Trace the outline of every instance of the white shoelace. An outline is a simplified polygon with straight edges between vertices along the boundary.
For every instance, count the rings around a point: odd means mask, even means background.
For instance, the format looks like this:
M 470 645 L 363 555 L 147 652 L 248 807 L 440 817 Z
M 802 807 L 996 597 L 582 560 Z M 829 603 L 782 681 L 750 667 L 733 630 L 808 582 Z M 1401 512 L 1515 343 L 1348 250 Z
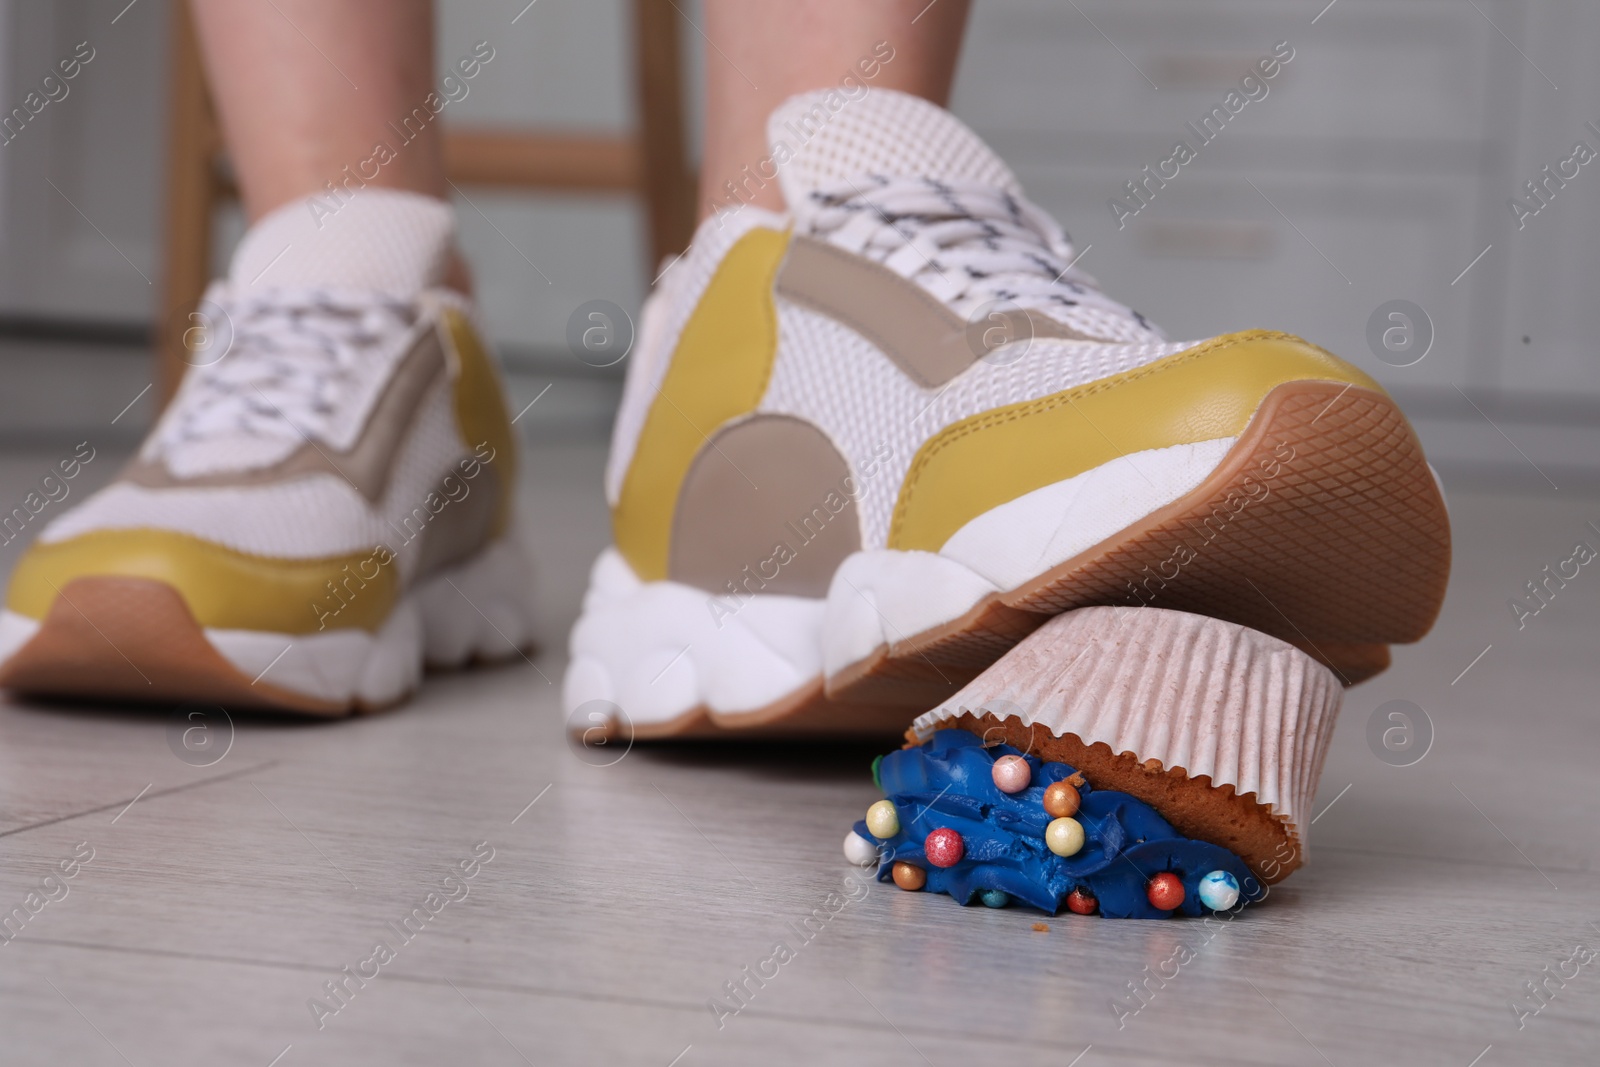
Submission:
M 1078 253 L 1060 226 L 1039 207 L 1002 189 L 976 182 L 872 176 L 858 182 L 813 191 L 809 223 L 813 233 L 849 250 L 873 259 L 917 282 L 965 317 L 996 300 L 1018 308 L 1034 308 L 1089 335 L 1115 341 L 1158 341 L 1162 334 L 1138 313 L 1104 295 L 1093 278 L 1073 265 Z
M 208 296 L 207 346 L 221 353 L 216 358 L 200 353 L 170 418 L 165 419 L 152 445 L 163 452 L 224 437 L 273 439 L 296 444 L 308 436 L 338 445 L 359 431 L 357 403 L 373 397 L 387 379 L 402 339 L 412 331 L 418 314 L 412 304 L 377 293 L 312 288 L 275 290 L 233 298 L 218 285 Z

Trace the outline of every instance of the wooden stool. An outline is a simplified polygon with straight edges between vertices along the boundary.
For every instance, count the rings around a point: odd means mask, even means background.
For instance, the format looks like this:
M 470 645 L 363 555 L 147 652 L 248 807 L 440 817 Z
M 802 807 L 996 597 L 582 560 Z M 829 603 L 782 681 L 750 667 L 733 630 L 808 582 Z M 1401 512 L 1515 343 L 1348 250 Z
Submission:
M 634 55 L 638 129 L 623 136 L 586 136 L 528 130 L 446 129 L 444 139 L 447 173 L 452 180 L 465 184 L 534 189 L 637 194 L 645 201 L 653 265 L 688 246 L 694 228 L 694 177 L 688 165 L 682 95 L 678 16 L 671 0 L 634 0 Z M 219 203 L 238 194 L 231 180 L 218 166 L 223 147 L 186 1 L 178 0 L 173 6 L 164 282 L 156 322 L 157 379 L 163 403 L 172 396 L 186 368 L 184 341 L 189 319 L 211 277 L 210 249 L 214 210 Z

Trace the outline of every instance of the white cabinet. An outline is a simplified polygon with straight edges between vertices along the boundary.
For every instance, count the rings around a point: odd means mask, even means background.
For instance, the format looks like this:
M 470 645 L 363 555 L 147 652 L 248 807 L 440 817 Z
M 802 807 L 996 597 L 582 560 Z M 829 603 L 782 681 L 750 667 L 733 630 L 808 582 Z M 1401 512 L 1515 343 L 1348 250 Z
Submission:
M 62 89 L 48 88 L 60 98 L 45 104 L 24 123 L 14 118 L 9 140 L 0 145 L 0 315 L 139 324 L 149 320 L 160 275 L 158 248 L 164 139 L 166 0 L 142 0 L 118 17 L 128 0 L 77 0 L 71 3 L 17 0 L 0 5 L 0 116 L 29 110 L 28 96 L 83 44 L 94 56 Z
M 1503 251 L 1507 302 L 1504 324 L 1492 335 L 1494 350 L 1486 361 L 1494 386 L 1513 394 L 1529 391 L 1600 400 L 1600 157 L 1583 167 L 1564 186 L 1546 185 L 1547 204 L 1539 205 L 1522 186 L 1571 156 L 1577 141 L 1600 154 L 1600 136 L 1588 124 L 1600 127 L 1600 66 L 1593 57 L 1600 44 L 1600 4 L 1584 3 L 1560 6 L 1530 5 L 1526 18 L 1526 53 L 1558 87 L 1553 89 L 1529 64 L 1521 61 L 1523 89 L 1515 122 L 1508 131 L 1509 174 L 1494 191 L 1494 255 Z M 1507 202 L 1514 196 L 1540 211 L 1519 221 Z
M 1462 285 L 1451 288 L 1452 276 L 1476 254 L 1471 235 L 1459 233 L 1458 220 L 1475 212 L 1476 184 L 1470 176 L 1333 174 L 1263 169 L 1243 173 L 1219 168 L 1181 176 L 1120 231 L 1102 202 L 1125 176 L 1119 171 L 1071 169 L 1023 176 L 1033 196 L 1070 220 L 1079 249 L 1091 246 L 1080 262 L 1112 294 L 1143 311 L 1175 339 L 1200 338 L 1247 328 L 1271 328 L 1296 333 L 1356 363 L 1387 385 L 1443 387 L 1468 382 L 1474 336 L 1466 326 L 1471 306 Z M 1368 348 L 1365 328 L 1374 309 L 1392 299 L 1409 299 L 1427 310 L 1436 327 L 1432 350 L 1416 365 L 1399 369 L 1379 362 Z
M 1344 356 L 1401 391 L 1489 388 L 1500 381 L 1495 355 L 1503 281 L 1485 262 L 1451 284 L 1486 244 L 1498 174 L 1511 147 L 1505 133 L 1522 77 L 1516 53 L 1482 13 L 1454 0 L 1340 0 L 1312 24 L 1318 5 L 1250 0 L 1208 3 L 1126 0 L 1059 4 L 1042 0 L 991 0 L 977 5 L 955 107 L 1010 158 L 1031 194 L 1061 216 L 1081 247 L 1093 245 L 1082 266 L 1178 338 L 1263 326 L 1297 332 Z M 1399 369 L 1378 361 L 1366 342 L 1368 318 L 1393 298 L 1417 302 L 1434 321 L 1434 347 L 1419 364 Z M 1294 54 L 1273 79 L 1203 144 L 1199 124 L 1280 41 Z M 1168 156 L 1182 138 L 1197 154 L 1133 216 L 1120 218 L 1108 205 L 1129 181 Z M 1516 13 L 1485 0 L 1478 5 L 1505 29 L 1517 30 Z
M 1088 252 L 1083 266 L 1178 337 L 1265 325 L 1301 333 L 1352 359 L 1398 391 L 1469 411 L 1455 388 L 1491 395 L 1510 419 L 1554 398 L 1569 408 L 1600 400 L 1600 298 L 1600 160 L 1581 171 L 1519 232 L 1505 201 L 1582 137 L 1600 152 L 1600 65 L 1600 5 L 1588 0 L 1338 0 L 1332 6 L 1301 0 L 976 0 L 953 106 L 1015 166 L 1033 196 L 1059 215 Z M 0 152 L 0 316 L 65 316 L 135 324 L 147 319 L 158 280 L 167 0 L 109 0 L 0 0 L 0 114 L 84 39 L 97 51 L 66 99 L 50 105 Z M 564 319 L 583 300 L 601 297 L 632 305 L 641 292 L 639 221 L 633 207 L 620 201 L 495 196 L 471 191 L 461 219 L 493 332 L 516 349 L 552 352 L 551 368 L 564 366 Z M 478 0 L 441 0 L 440 55 L 448 60 L 488 38 L 498 54 L 461 108 L 458 120 L 620 129 L 630 123 L 626 6 L 619 0 L 535 5 L 513 26 L 504 5 Z M 1136 216 L 1119 228 L 1106 203 L 1147 165 L 1157 163 L 1281 40 L 1295 51 L 1262 99 L 1252 101 Z M 1435 346 L 1419 365 L 1398 369 L 1380 363 L 1366 346 L 1367 317 L 1392 298 L 1419 303 L 1434 321 Z M 696 32 L 684 33 L 692 70 L 704 65 L 706 47 Z

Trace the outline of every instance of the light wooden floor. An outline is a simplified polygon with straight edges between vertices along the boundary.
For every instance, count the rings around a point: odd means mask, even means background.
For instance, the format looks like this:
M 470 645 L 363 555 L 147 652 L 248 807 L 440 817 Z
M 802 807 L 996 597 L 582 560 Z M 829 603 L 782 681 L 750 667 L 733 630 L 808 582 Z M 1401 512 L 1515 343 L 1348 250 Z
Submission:
M 791 928 L 843 886 L 842 834 L 874 797 L 866 749 L 637 748 L 612 767 L 587 766 L 564 743 L 555 686 L 586 566 L 604 538 L 597 446 L 536 451 L 526 490 L 543 532 L 547 650 L 536 664 L 430 680 L 416 702 L 390 715 L 328 724 L 239 718 L 228 755 L 209 768 L 189 767 L 169 749 L 166 713 L 0 706 L 0 915 L 15 907 L 82 842 L 94 857 L 0 952 L 0 1061 L 8 1065 L 321 1064 L 1055 1064 L 1468 1064 L 1595 1063 L 1600 1030 L 1600 958 L 1580 969 L 1520 1031 L 1510 1003 L 1581 944 L 1600 947 L 1600 799 L 1595 770 L 1600 757 L 1600 572 L 1587 569 L 1520 633 L 1505 600 L 1581 538 L 1599 546 L 1600 499 L 1450 490 L 1459 536 L 1455 581 L 1444 620 L 1423 647 L 1401 651 L 1394 670 L 1350 694 L 1322 783 L 1311 865 L 1210 940 L 1198 922 L 1117 922 L 1062 916 L 1036 934 L 1028 910 L 991 911 L 875 885 L 803 944 Z M 344 966 L 357 964 L 483 840 L 495 850 L 462 901 L 450 903 L 319 1031 L 308 1004 Z M 1430 714 L 1438 736 L 1420 764 L 1396 769 L 1375 758 L 1364 739 L 1368 714 L 1388 699 L 1412 699 Z M 782 940 L 798 952 L 720 1029 L 708 1003 Z M 1186 943 L 1195 956 L 1120 1028 L 1111 1004 Z M 8 506 L 55 456 L 11 453 L 0 466 L 0 499 Z M 107 479 L 117 463 L 108 455 L 89 475 Z

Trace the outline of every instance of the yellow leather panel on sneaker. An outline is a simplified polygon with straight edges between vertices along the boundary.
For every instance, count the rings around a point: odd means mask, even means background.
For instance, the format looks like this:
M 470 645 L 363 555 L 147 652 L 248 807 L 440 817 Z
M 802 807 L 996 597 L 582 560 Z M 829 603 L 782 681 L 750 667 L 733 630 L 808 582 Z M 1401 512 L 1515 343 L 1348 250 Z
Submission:
M 499 377 L 491 359 L 466 315 L 452 307 L 441 312 L 457 376 L 455 385 L 454 410 L 458 426 L 467 447 L 476 454 L 485 443 L 492 451 L 491 469 L 498 472 L 499 499 L 489 535 L 496 536 L 503 532 L 510 519 L 511 503 L 516 484 L 516 448 Z
M 1332 381 L 1384 392 L 1372 378 L 1321 349 L 1289 334 L 1250 331 L 1218 338 L 1129 371 L 1031 401 L 996 408 L 954 423 L 922 444 L 903 482 L 890 528 L 888 546 L 896 549 L 938 551 L 959 528 L 980 514 L 1034 490 L 1068 479 L 1128 453 L 1235 436 L 1242 432 L 1265 397 L 1277 386 L 1293 381 Z
M 777 319 L 772 283 L 788 246 L 788 233 L 758 227 L 738 240 L 723 259 L 684 328 L 660 388 L 648 412 L 612 516 L 616 546 L 641 580 L 655 581 L 667 578 L 673 516 L 682 482 L 696 454 L 722 424 L 755 409 L 766 389 L 777 347 Z
M 176 588 L 201 626 L 295 634 L 315 633 L 324 628 L 378 630 L 399 598 L 396 565 L 385 549 L 314 560 L 277 559 L 247 554 L 178 532 L 149 528 L 96 531 L 57 543 L 33 545 L 15 567 L 6 602 L 11 611 L 42 620 L 61 591 L 71 580 L 91 576 L 139 577 L 160 581 Z

